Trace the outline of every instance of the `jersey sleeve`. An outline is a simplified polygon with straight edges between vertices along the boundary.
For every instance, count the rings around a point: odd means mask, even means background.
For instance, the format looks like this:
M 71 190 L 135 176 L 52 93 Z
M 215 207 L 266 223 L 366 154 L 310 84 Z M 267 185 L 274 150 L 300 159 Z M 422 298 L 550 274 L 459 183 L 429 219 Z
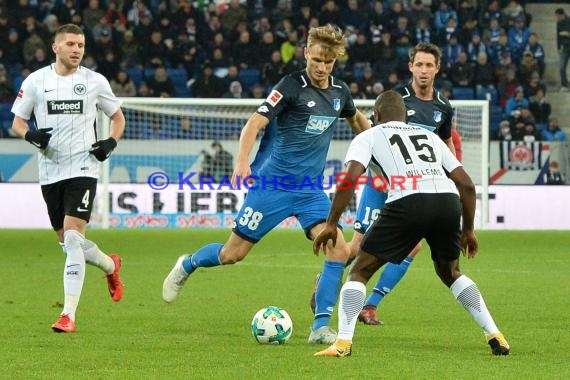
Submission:
M 344 107 L 341 112 L 340 114 L 340 118 L 349 118 L 355 115 L 357 110 L 352 97 L 350 93 L 350 91 L 347 85 L 343 82 L 342 81 L 343 95 L 346 100 Z
M 442 154 L 442 166 L 447 172 L 451 172 L 458 167 L 463 166 L 449 149 L 447 145 L 440 139 L 434 139 L 439 146 L 441 150 Z
M 345 159 L 345 165 L 350 161 L 356 161 L 360 163 L 365 167 L 368 167 L 372 157 L 373 146 L 372 144 L 373 138 L 371 133 L 373 129 L 369 129 L 359 134 L 354 138 L 349 147 Z
M 115 96 L 107 79 L 103 76 L 99 74 L 96 74 L 98 79 L 100 88 L 100 92 L 98 96 L 98 104 L 101 110 L 109 117 L 116 113 L 120 107 L 123 102 Z
M 451 131 L 453 115 L 453 109 L 450 103 L 446 99 L 445 106 L 443 112 L 444 116 L 444 120 L 437 132 L 440 138 L 445 141 L 451 138 Z
M 37 95 L 36 89 L 38 86 L 34 85 L 34 81 L 35 75 L 29 75 L 23 82 L 17 96 L 11 109 L 11 112 L 17 116 L 25 120 L 29 120 L 33 112 L 36 101 Z
M 258 108 L 256 112 L 270 120 L 279 115 L 294 98 L 296 98 L 299 92 L 299 86 L 295 79 L 291 75 L 287 75 L 280 80 L 273 88 L 263 103 Z

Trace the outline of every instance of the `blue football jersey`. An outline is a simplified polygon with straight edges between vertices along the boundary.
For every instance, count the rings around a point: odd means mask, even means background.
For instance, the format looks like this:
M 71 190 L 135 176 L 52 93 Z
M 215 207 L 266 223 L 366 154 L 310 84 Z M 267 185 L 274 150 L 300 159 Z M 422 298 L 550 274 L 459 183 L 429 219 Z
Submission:
M 445 141 L 451 137 L 451 126 L 453 115 L 453 110 L 449 100 L 445 97 L 436 89 L 434 89 L 434 99 L 426 101 L 417 98 L 411 84 L 407 84 L 393 89 L 402 95 L 407 111 L 407 124 L 419 126 L 435 133 L 439 135 L 441 139 Z
M 257 109 L 258 113 L 266 117 L 271 121 L 276 120 L 275 131 L 272 144 L 270 144 L 271 152 L 267 156 L 267 148 L 263 153 L 267 157 L 255 174 L 270 180 L 275 177 L 278 181 L 284 178 L 289 182 L 294 182 L 298 184 L 309 181 L 313 184 L 317 184 L 324 171 L 328 149 L 339 118 L 352 117 L 357 112 L 348 87 L 344 82 L 331 76 L 328 88 L 322 89 L 312 86 L 305 70 L 295 72 L 286 76 L 275 86 L 262 105 Z

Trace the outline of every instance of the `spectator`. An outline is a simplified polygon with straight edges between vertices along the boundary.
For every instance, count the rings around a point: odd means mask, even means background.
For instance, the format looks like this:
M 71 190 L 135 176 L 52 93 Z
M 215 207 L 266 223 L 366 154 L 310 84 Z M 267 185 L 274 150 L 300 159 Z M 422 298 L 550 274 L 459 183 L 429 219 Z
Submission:
M 524 136 L 526 135 L 525 124 L 523 121 L 516 121 L 513 128 L 511 129 L 512 133 L 512 140 L 517 141 L 524 141 Z
M 306 61 L 304 53 L 304 48 L 299 44 L 296 48 L 295 53 L 292 59 L 291 59 L 284 65 L 283 72 L 285 74 L 291 73 L 295 71 L 303 69 L 306 65 Z
M 275 41 L 274 34 L 272 31 L 267 31 L 262 34 L 261 40 L 256 45 L 256 55 L 259 59 L 260 65 L 261 68 L 265 63 L 271 59 L 271 56 L 276 49 L 278 49 L 278 46 Z
M 548 125 L 546 129 L 542 131 L 542 136 L 545 141 L 567 141 L 567 137 L 565 133 L 559 128 L 558 119 L 555 117 L 550 117 L 548 121 Z
M 543 46 L 538 41 L 538 37 L 536 33 L 530 33 L 528 42 L 525 47 L 524 52 L 530 52 L 533 56 L 537 63 L 538 67 L 538 72 L 541 78 L 543 77 L 545 68 L 545 52 Z
M 164 129 L 163 130 L 160 120 L 156 117 L 151 120 L 150 125 L 146 126 L 146 128 L 141 132 L 140 139 L 158 140 L 171 139 L 172 137 L 171 132 Z
M 496 133 L 495 138 L 495 140 L 504 141 L 508 141 L 513 140 L 512 130 L 509 121 L 505 120 L 504 120 L 500 122 L 499 128 Z
M 518 73 L 517 71 L 519 81 L 524 87 L 528 86 L 531 80 L 531 76 L 536 73 L 538 73 L 539 68 L 537 63 L 531 52 L 525 52 L 518 66 Z
M 167 57 L 167 53 L 168 49 L 164 41 L 162 33 L 157 30 L 153 30 L 150 35 L 150 39 L 145 45 L 142 52 L 143 60 L 147 66 L 147 67 L 156 68 L 160 66 L 167 66 L 170 64 L 169 57 Z
M 321 25 L 325 25 L 330 23 L 336 25 L 342 25 L 342 16 L 338 7 L 333 0 L 327 0 L 322 7 L 321 11 L 318 15 L 319 23 Z
M 257 83 L 255 84 L 254 84 L 251 90 L 251 98 L 258 99 L 265 99 L 266 97 L 265 89 L 261 84 Z
M 192 123 L 192 119 L 188 116 L 183 116 L 180 121 L 180 128 L 177 133 L 176 138 L 181 139 L 201 139 L 205 137 L 200 133 L 193 128 Z
M 542 136 L 540 132 L 536 127 L 535 123 L 533 122 L 527 122 L 524 124 L 524 128 L 523 141 L 528 142 L 540 141 L 542 140 Z
M 195 97 L 204 98 L 218 98 L 222 96 L 225 90 L 223 86 L 224 84 L 223 80 L 214 75 L 213 74 L 213 70 L 210 62 L 206 61 L 203 67 L 202 72 L 195 81 L 192 85 L 193 93 Z
M 466 50 L 468 57 L 469 62 L 476 62 L 478 59 L 478 55 L 482 52 L 487 53 L 487 46 L 482 41 L 479 31 L 474 31 L 476 32 L 472 33 L 470 42 L 467 45 Z
M 217 141 L 214 141 L 211 146 L 215 153 L 212 158 L 212 166 L 213 174 L 215 178 L 218 182 L 222 180 L 222 178 L 226 177 L 226 181 L 230 179 L 233 171 L 233 156 L 228 151 L 224 150 L 221 144 Z
M 284 74 L 284 65 L 281 59 L 281 54 L 279 50 L 274 50 L 271 56 L 270 61 L 264 64 L 262 71 L 262 77 L 263 81 L 266 86 L 273 86 L 278 83 Z
M 480 52 L 477 57 L 475 65 L 474 72 L 473 81 L 475 84 L 476 89 L 491 89 L 495 88 L 496 79 L 495 74 L 494 68 L 488 61 L 488 55 L 484 52 Z
M 528 108 L 529 104 L 528 99 L 524 97 L 524 92 L 523 88 L 519 86 L 516 90 L 516 93 L 508 99 L 505 107 L 505 111 L 508 116 L 514 116 L 514 111 L 519 111 L 520 113 L 520 108 L 524 107 Z
M 134 37 L 134 33 L 130 30 L 126 30 L 123 35 L 122 41 L 119 45 L 118 49 L 119 55 L 121 58 L 121 67 L 126 68 L 142 68 L 141 49 L 139 44 L 135 41 Z
M 110 80 L 110 85 L 113 92 L 117 97 L 136 97 L 136 88 L 134 82 L 130 78 L 128 74 L 125 70 L 119 70 L 114 78 Z
M 424 42 L 425 43 L 431 43 L 433 38 L 432 33 L 430 29 L 428 21 L 424 18 L 420 18 L 415 25 L 415 35 L 414 35 L 416 43 Z M 420 0 L 416 0 L 420 2 L 422 1 Z
M 524 91 L 525 95 L 529 98 L 529 102 L 531 97 L 535 96 L 538 90 L 542 90 L 545 94 L 546 92 L 546 87 L 543 82 L 541 82 L 538 72 L 534 72 L 530 75 L 530 79 L 528 83 L 524 84 Z
M 486 29 L 490 28 L 493 18 L 500 27 L 503 23 L 502 14 L 499 8 L 499 4 L 498 0 L 490 0 L 485 10 L 481 14 L 479 20 L 479 24 L 481 28 Z
M 548 172 L 544 174 L 544 184 L 549 185 L 564 185 L 565 183 L 565 179 L 561 172 L 559 170 L 559 165 L 557 161 L 554 160 L 550 162 Z
M 411 27 L 417 29 L 420 22 L 420 20 L 424 20 L 425 24 L 429 26 L 430 22 L 432 18 L 432 14 L 426 9 L 424 7 L 422 0 L 414 0 L 412 4 L 411 8 L 408 14 L 409 23 Z M 429 42 L 428 40 L 424 42 Z M 419 42 L 421 41 L 416 41 Z
M 34 53 L 30 62 L 26 65 L 31 71 L 35 71 L 43 67 L 48 65 L 51 61 L 48 57 L 46 52 L 46 48 L 41 47 L 37 47 Z
M 147 79 L 147 83 L 150 89 L 152 94 L 156 97 L 172 97 L 176 96 L 174 84 L 168 76 L 166 68 L 164 66 L 160 66 L 155 69 L 154 75 Z
M 458 57 L 458 60 L 451 67 L 449 72 L 449 76 L 452 82 L 455 87 L 472 87 L 473 83 L 473 69 L 471 65 L 468 61 L 466 52 L 461 52 Z
M 361 90 L 359 85 L 357 81 L 353 81 L 349 83 L 349 87 L 351 95 L 353 99 L 366 99 L 366 97 L 365 93 Z
M 101 9 L 99 0 L 89 0 L 87 8 L 83 10 L 82 15 L 83 23 L 87 28 L 88 30 L 92 30 L 94 26 L 98 23 L 101 18 L 105 17 L 105 13 L 103 9 Z
M 559 63 L 561 82 L 560 92 L 565 92 L 569 91 L 567 74 L 566 72 L 568 63 L 570 59 L 570 21 L 563 8 L 558 8 L 555 12 L 557 20 L 557 46 L 559 54 Z
M 234 81 L 230 83 L 228 91 L 222 96 L 225 98 L 240 99 L 247 98 L 249 97 L 247 93 L 243 91 L 243 89 L 242 84 L 238 81 Z
M 502 12 L 504 19 L 505 25 L 510 26 L 516 24 L 517 20 L 521 20 L 526 23 L 524 8 L 519 4 L 518 4 L 517 0 L 509 0 L 507 4 L 503 9 Z
M 259 56 L 257 56 L 256 46 L 252 43 L 249 32 L 246 30 L 241 32 L 239 36 L 239 40 L 233 44 L 233 48 L 232 59 L 233 63 L 238 65 L 242 69 L 246 69 L 253 65 L 256 66 L 262 63 Z
M 514 20 L 514 24 L 508 30 L 508 43 L 511 50 L 511 56 L 513 60 L 516 64 L 519 64 L 521 60 L 522 54 L 526 45 L 528 44 L 528 40 L 530 35 L 530 30 L 525 24 L 524 17 L 520 16 Z
M 439 3 L 439 7 L 434 16 L 434 24 L 436 31 L 440 31 L 447 27 L 447 23 L 448 19 L 452 18 L 458 20 L 457 12 L 450 7 L 448 0 L 443 0 Z
M 241 22 L 247 22 L 247 15 L 248 17 L 247 9 L 241 5 L 239 0 L 230 0 L 228 8 L 224 10 L 221 14 L 220 19 L 221 25 L 228 30 L 232 30 Z
M 483 39 L 484 43 L 490 47 L 498 44 L 501 33 L 504 33 L 504 29 L 501 28 L 498 18 L 494 17 L 490 19 L 490 23 L 489 27 L 483 30 Z
M 147 83 L 143 81 L 144 82 L 141 82 L 138 89 L 137 94 L 138 97 L 152 97 L 153 95 Z
M 534 118 L 536 123 L 544 126 L 548 123 L 552 109 L 551 108 L 551 104 L 547 101 L 544 90 L 539 88 L 534 95 L 529 98 L 529 109 Z M 544 140 L 548 140 L 545 137 Z
M 12 80 L 8 74 L 6 68 L 3 64 L 0 64 L 0 102 L 6 102 L 6 103 L 14 101 L 14 91 L 13 84 Z
M 353 67 L 363 68 L 371 64 L 370 57 L 370 48 L 366 36 L 365 32 L 358 32 L 355 43 L 348 48 L 348 53 L 349 59 Z

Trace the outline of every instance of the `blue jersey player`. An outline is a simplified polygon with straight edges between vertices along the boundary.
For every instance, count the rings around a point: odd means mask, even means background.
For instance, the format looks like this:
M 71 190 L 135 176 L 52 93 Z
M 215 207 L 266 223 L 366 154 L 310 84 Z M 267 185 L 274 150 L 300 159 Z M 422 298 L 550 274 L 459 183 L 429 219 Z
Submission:
M 242 183 L 243 179 L 251 175 L 249 156 L 259 132 L 273 121 L 273 141 L 265 147 L 266 158 L 254 166 L 256 181 L 252 185 L 236 218 L 234 229 L 225 244 L 213 243 L 198 249 L 193 255 L 181 255 L 163 283 L 163 298 L 167 303 L 175 300 L 189 276 L 196 268 L 232 264 L 243 260 L 255 244 L 286 218 L 293 216 L 297 218 L 308 237 L 312 239 L 322 229 L 330 207 L 329 199 L 320 186 L 331 139 L 339 118 L 345 118 L 356 133 L 370 127 L 365 116 L 356 109 L 346 84 L 330 75 L 337 58 L 345 53 L 345 38 L 340 28 L 329 25 L 310 29 L 305 50 L 306 69 L 286 76 L 276 85 L 263 103 L 250 118 L 242 130 L 232 183 Z M 315 318 L 309 338 L 309 343 L 331 344 L 336 338 L 336 333 L 328 325 L 337 297 L 341 278 L 350 250 L 347 243 L 343 241 L 327 247 L 321 278 L 316 294 L 316 305 Z
M 437 90 L 433 87 L 435 77 L 440 67 L 441 52 L 435 44 L 420 43 L 409 51 L 409 69 L 412 74 L 412 79 L 409 84 L 394 89 L 402 95 L 407 111 L 407 124 L 419 126 L 435 133 L 444 141 L 454 155 L 455 153 L 451 133 L 453 110 L 448 100 Z M 376 308 L 385 295 L 389 293 L 405 275 L 414 258 L 421 249 L 421 244 L 418 244 L 400 264 L 388 263 L 369 296 L 362 311 L 359 315 L 359 320 L 366 324 L 377 325 L 383 323 L 377 318 Z M 358 251 L 364 234 L 372 223 L 376 220 L 388 196 L 384 192 L 374 189 L 370 184 L 364 188 L 359 205 L 355 225 L 355 232 L 350 245 L 352 258 Z

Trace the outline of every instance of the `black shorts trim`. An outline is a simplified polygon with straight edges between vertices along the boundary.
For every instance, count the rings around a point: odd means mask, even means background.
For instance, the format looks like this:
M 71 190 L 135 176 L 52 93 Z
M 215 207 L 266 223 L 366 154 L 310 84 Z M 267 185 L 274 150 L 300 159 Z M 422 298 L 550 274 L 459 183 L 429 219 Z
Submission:
M 233 232 L 238 236 L 243 239 L 253 244 L 255 244 L 260 241 L 258 240 L 260 239 L 255 239 L 247 236 L 239 231 L 238 231 L 236 227 L 234 227 L 233 229 L 232 227 L 232 232 Z

